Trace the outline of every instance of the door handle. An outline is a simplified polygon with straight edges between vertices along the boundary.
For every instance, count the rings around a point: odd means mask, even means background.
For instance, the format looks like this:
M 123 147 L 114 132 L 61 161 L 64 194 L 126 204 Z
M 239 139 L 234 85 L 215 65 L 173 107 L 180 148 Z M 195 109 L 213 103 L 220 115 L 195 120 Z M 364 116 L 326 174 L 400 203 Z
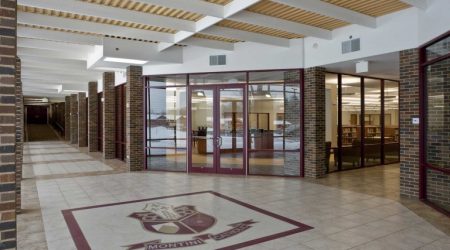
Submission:
M 218 136 L 220 137 L 217 137 L 217 147 L 219 147 L 219 149 L 222 145 L 222 137 Z

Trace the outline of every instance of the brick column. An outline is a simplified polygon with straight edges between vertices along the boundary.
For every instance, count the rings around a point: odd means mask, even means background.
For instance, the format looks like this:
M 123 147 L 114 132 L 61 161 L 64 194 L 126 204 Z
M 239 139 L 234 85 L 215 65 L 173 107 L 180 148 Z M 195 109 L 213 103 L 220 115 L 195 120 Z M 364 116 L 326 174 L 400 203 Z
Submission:
M 70 130 L 71 141 L 70 139 L 71 144 L 78 144 L 78 102 L 77 98 L 78 98 L 77 94 L 72 94 L 70 97 L 70 114 L 71 112 L 70 119 Z
M 70 96 L 66 96 L 65 99 L 65 112 L 64 116 L 65 121 L 64 126 L 65 139 L 66 141 L 70 141 L 71 137 L 70 136 L 70 129 L 71 131 L 70 124 L 71 119 L 70 115 L 71 113 Z
M 138 66 L 129 66 L 127 69 L 126 98 L 126 160 L 128 168 L 132 171 L 139 171 L 144 169 L 144 125 L 143 121 L 144 117 L 144 111 L 143 107 L 144 101 L 143 95 L 144 91 L 143 84 L 141 79 L 142 73 L 142 67 Z
M 419 117 L 419 49 L 410 49 L 408 50 L 400 51 L 400 66 L 399 103 L 400 109 L 399 113 L 400 119 L 400 192 L 402 196 L 418 198 L 419 196 L 419 125 L 414 125 L 411 121 L 413 117 Z
M 322 177 L 326 174 L 325 157 L 325 78 L 325 69 L 320 67 L 311 68 L 305 69 L 304 102 L 304 152 L 305 157 L 304 161 L 305 171 L 305 177 L 317 178 Z
M 88 144 L 89 152 L 94 152 L 98 151 L 98 90 L 97 92 L 98 87 L 98 83 L 96 82 L 89 82 L 88 91 Z
M 16 59 L 16 118 L 16 211 L 18 214 L 21 210 L 21 186 L 22 174 L 23 152 L 23 133 L 24 129 L 23 110 L 23 97 L 21 75 L 21 61 L 17 56 Z
M 103 157 L 106 159 L 111 159 L 115 158 L 115 88 L 115 76 L 114 72 L 105 72 L 103 75 L 103 89 L 104 87 L 103 95 L 104 99 L 103 108 Z
M 1 48 L 0 53 L 0 200 L 1 204 L 0 209 L 0 249 L 16 249 L 16 159 L 15 155 L 16 131 L 16 88 L 15 90 L 16 78 L 15 72 L 16 64 L 16 31 L 17 21 L 16 14 L 17 2 L 14 0 L 6 1 L 8 0 L 0 1 L 0 9 L 1 35 L 0 44 Z
M 81 147 L 87 147 L 87 126 L 86 128 L 87 122 L 87 115 L 86 110 L 87 112 L 86 93 L 84 92 L 79 92 L 78 95 L 78 146 Z

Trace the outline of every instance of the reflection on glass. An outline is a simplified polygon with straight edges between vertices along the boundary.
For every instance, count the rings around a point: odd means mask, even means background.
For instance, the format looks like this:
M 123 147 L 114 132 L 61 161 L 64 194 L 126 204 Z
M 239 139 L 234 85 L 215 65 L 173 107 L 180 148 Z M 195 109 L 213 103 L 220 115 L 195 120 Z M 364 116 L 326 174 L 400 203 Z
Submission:
M 326 73 L 326 112 L 325 116 L 326 120 L 326 161 L 328 172 L 338 171 L 339 156 L 338 151 L 338 75 L 336 74 Z
M 151 76 L 150 79 L 149 83 L 151 87 L 156 87 L 175 86 L 182 86 L 186 85 L 187 77 L 184 73 L 180 75 L 165 75 L 155 76 Z
M 233 72 L 231 73 L 218 73 L 196 74 L 190 74 L 189 77 L 189 84 L 194 85 L 216 84 L 227 84 L 246 83 L 247 79 L 246 76 L 246 72 Z
M 343 75 L 342 78 L 342 138 L 341 159 L 342 169 L 357 168 L 361 166 L 361 93 L 361 77 L 356 77 Z
M 365 107 L 364 123 L 365 127 L 364 132 L 364 148 L 365 166 L 381 165 L 381 142 L 382 138 L 381 123 L 381 81 L 373 79 L 365 78 L 364 85 L 364 109 Z
M 148 168 L 152 170 L 185 171 L 186 169 L 186 87 L 169 87 L 167 88 L 149 88 L 149 93 L 147 121 L 148 126 L 147 131 L 149 139 L 147 140 L 148 154 Z
M 435 59 L 450 53 L 450 37 L 448 37 L 426 48 L 426 57 L 427 61 Z
M 450 68 L 450 59 L 447 59 L 431 65 L 426 68 L 426 103 L 426 147 L 426 162 L 436 167 L 445 168 L 450 168 L 450 115 L 450 97 L 449 78 L 448 70 L 443 70 Z
M 236 169 L 234 168 L 242 169 L 244 166 L 243 162 L 244 132 L 243 101 L 244 93 L 242 88 L 231 89 L 233 88 L 229 88 L 225 89 L 219 89 L 220 93 L 220 134 L 219 138 L 220 154 L 220 168 Z
M 385 164 L 398 162 L 400 153 L 399 123 L 399 89 L 398 82 L 388 81 L 386 80 L 384 84 L 384 88 L 385 98 L 384 96 L 385 117 L 384 121 L 385 125 L 385 129 L 384 133 L 385 139 L 384 151 L 385 159 Z
M 299 157 L 301 125 L 300 122 L 300 88 L 298 80 L 298 72 L 280 71 L 270 72 L 251 72 L 250 77 L 255 82 L 264 82 L 260 84 L 252 84 L 248 86 L 249 138 L 249 172 L 252 174 L 275 175 L 300 175 L 300 161 Z M 273 80 L 275 83 L 270 84 Z
M 210 89 L 196 89 L 192 91 L 191 117 L 192 135 L 192 167 L 197 168 L 214 168 L 214 139 L 215 141 L 214 132 L 214 91 Z

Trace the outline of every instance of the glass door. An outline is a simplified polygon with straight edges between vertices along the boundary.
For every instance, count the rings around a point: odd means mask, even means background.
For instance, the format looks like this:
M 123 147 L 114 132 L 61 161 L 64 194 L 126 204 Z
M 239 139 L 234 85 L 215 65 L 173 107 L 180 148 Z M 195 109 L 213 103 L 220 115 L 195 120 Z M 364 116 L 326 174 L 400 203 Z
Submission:
M 191 152 L 189 161 L 190 171 L 195 172 L 223 173 L 234 174 L 243 174 L 245 169 L 244 166 L 244 130 L 245 123 L 244 108 L 244 88 L 241 86 L 201 86 L 197 87 L 191 87 L 190 94 L 190 113 Z

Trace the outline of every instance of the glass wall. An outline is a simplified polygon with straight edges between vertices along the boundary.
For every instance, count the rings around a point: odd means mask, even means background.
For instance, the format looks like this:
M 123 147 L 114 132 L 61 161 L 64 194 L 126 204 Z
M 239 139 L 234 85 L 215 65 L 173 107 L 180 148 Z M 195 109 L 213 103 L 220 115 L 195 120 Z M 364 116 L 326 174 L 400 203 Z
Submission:
M 244 173 L 262 175 L 279 175 L 300 176 L 302 123 L 301 100 L 301 70 L 289 70 L 246 72 L 215 73 L 180 75 L 148 76 L 146 82 L 147 142 L 146 149 L 148 170 L 185 171 L 192 168 L 196 171 L 211 172 L 214 165 L 218 165 L 225 170 L 242 169 Z M 190 138 L 192 143 L 185 143 Z M 219 124 L 214 121 L 218 118 Z
M 398 82 L 386 80 L 340 74 L 327 73 L 326 78 L 326 144 L 328 168 L 329 172 L 399 162 L 398 107 Z
M 151 77 L 146 86 L 146 120 L 146 136 L 147 140 L 146 145 L 147 165 L 147 169 L 154 170 L 177 171 L 186 171 L 187 157 L 186 143 L 187 139 L 187 118 L 186 113 L 187 107 L 186 96 L 186 75 L 175 75 L 173 76 L 165 76 Z

